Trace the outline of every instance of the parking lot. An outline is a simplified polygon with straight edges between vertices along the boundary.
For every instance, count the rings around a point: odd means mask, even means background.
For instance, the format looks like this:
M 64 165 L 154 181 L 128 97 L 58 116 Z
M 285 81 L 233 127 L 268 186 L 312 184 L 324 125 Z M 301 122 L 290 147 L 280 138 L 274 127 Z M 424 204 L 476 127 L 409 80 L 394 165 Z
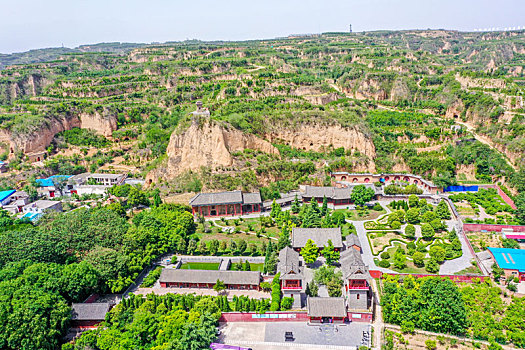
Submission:
M 256 350 L 269 350 L 306 349 L 311 350 L 342 349 L 354 349 L 360 345 L 362 340 L 363 332 L 369 330 L 369 324 L 365 323 L 353 323 L 342 325 L 309 325 L 303 322 L 236 322 L 221 325 L 221 335 L 219 339 L 221 343 L 246 347 Z M 285 332 L 293 332 L 294 342 L 285 342 Z

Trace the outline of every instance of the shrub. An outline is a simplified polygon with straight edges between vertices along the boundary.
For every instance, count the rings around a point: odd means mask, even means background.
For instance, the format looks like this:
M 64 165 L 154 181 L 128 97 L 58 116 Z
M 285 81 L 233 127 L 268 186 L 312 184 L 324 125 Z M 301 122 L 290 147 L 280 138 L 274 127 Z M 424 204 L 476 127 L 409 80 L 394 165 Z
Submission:
M 382 252 L 380 256 L 383 260 L 387 260 L 390 259 L 390 255 L 388 251 L 383 251 L 385 252 Z
M 437 345 L 435 340 L 427 339 L 425 342 L 426 349 L 431 350 L 433 350 L 437 348 Z
M 387 260 L 383 260 L 379 261 L 378 265 L 383 268 L 389 268 L 390 266 L 390 262 Z

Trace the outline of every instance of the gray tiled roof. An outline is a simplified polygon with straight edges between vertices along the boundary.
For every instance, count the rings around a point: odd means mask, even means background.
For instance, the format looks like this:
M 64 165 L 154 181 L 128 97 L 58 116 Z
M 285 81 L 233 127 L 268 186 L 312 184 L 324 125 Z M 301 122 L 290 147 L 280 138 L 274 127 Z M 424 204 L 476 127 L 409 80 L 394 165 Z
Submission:
M 235 204 L 244 202 L 243 201 L 242 191 L 227 191 L 229 192 L 207 193 L 200 193 L 195 196 L 190 200 L 189 204 L 192 206 L 207 205 L 230 204 Z
M 292 228 L 292 247 L 296 248 L 300 248 L 304 247 L 308 239 L 312 239 L 319 248 L 323 247 L 327 244 L 328 240 L 331 240 L 335 248 L 342 248 L 341 228 Z
M 279 253 L 279 261 L 277 267 L 277 272 L 281 273 L 280 278 L 281 280 L 292 279 L 303 279 L 303 268 L 304 267 L 300 266 L 299 253 L 295 251 L 289 247 L 284 247 Z
M 253 193 L 243 193 L 243 204 L 257 204 L 262 203 L 262 200 L 259 192 L 255 192 Z
M 358 236 L 354 234 L 351 234 L 346 237 L 346 245 L 347 247 L 356 246 L 361 247 L 361 245 Z
M 206 270 L 186 270 L 166 268 L 162 270 L 159 281 L 162 282 L 198 283 L 207 283 L 214 284 L 218 279 L 222 281 L 226 284 L 240 284 L 259 285 L 260 281 L 260 271 L 228 271 Z
M 213 205 L 230 204 L 255 204 L 262 203 L 261 197 L 259 192 L 249 193 L 243 193 L 238 190 L 237 191 L 233 191 L 213 193 L 200 193 L 191 198 L 189 202 L 191 206 Z
M 308 316 L 313 317 L 347 317 L 346 307 L 344 298 L 326 297 L 309 297 L 307 300 Z
M 370 279 L 369 268 L 364 263 L 362 259 L 361 255 L 357 250 L 350 248 L 342 252 L 339 260 L 344 279 Z
M 109 310 L 111 305 L 108 303 L 73 303 L 72 306 L 72 320 L 97 321 L 104 320 L 106 315 Z
M 310 197 L 321 198 L 323 197 L 335 199 L 349 199 L 351 194 L 352 190 L 351 188 L 346 188 L 326 187 L 306 186 L 305 193 L 302 197 Z

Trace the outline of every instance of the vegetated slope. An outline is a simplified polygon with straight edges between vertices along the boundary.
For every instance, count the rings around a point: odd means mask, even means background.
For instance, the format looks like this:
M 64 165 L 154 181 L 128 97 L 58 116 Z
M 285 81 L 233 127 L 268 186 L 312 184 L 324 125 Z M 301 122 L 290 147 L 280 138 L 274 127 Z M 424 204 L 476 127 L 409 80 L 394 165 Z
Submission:
M 109 149 L 98 162 L 74 150 L 76 157 L 92 170 L 105 166 L 129 168 L 148 176 L 151 183 L 168 192 L 207 189 L 255 188 L 275 181 L 278 190 L 288 190 L 300 183 L 324 184 L 328 171 L 410 171 L 445 184 L 452 183 L 459 171 L 480 179 L 509 177 L 524 153 L 523 98 L 524 32 L 466 33 L 438 30 L 358 33 L 328 33 L 318 36 L 244 42 L 212 43 L 193 41 L 155 45 L 109 44 L 83 46 L 52 61 L 7 67 L 0 72 L 0 148 L 15 167 L 24 162 L 24 153 L 48 151 L 48 158 L 60 157 L 62 163 L 72 162 L 65 149 L 72 146 L 59 135 L 74 127 L 86 128 L 110 138 Z M 479 147 L 466 127 L 495 149 L 481 147 L 479 158 L 457 157 L 466 149 Z M 196 100 L 201 100 L 210 113 L 210 120 L 191 121 Z M 89 142 L 75 140 L 76 146 L 94 148 Z

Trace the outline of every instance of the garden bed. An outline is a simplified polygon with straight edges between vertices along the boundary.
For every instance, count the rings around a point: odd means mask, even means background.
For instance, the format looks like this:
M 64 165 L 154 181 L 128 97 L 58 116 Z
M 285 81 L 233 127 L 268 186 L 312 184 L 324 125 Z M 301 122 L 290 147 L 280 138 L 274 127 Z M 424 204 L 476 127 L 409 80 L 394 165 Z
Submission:
M 186 262 L 181 264 L 180 269 L 197 270 L 218 270 L 219 268 L 220 263 L 197 262 Z

